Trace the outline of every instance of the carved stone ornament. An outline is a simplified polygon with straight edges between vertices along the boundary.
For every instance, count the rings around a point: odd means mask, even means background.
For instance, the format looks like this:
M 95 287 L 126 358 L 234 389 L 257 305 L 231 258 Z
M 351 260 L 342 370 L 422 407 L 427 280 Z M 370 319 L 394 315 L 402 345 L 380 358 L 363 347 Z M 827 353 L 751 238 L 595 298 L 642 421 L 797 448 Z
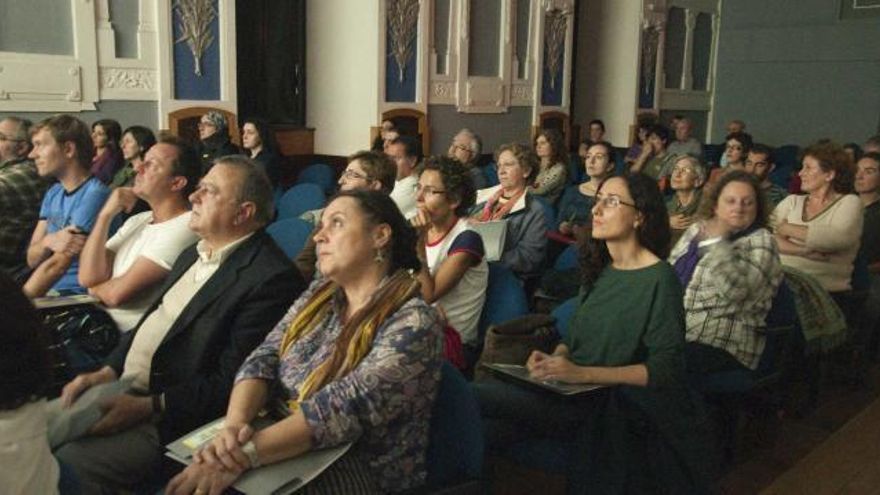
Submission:
M 571 10 L 563 9 L 554 6 L 546 11 L 544 36 L 545 48 L 546 48 L 544 64 L 550 76 L 550 87 L 555 90 L 557 76 L 563 57 L 565 45 L 565 40 L 567 31 L 568 19 L 571 14 Z
M 390 36 L 389 56 L 393 57 L 398 67 L 399 82 L 403 82 L 405 78 L 405 72 L 413 55 L 413 47 L 417 32 L 420 5 L 418 0 L 388 0 L 386 13 L 387 21 L 387 28 Z
M 101 74 L 102 88 L 113 89 L 144 90 L 151 91 L 155 89 L 156 85 L 154 72 L 150 70 L 138 69 L 128 69 L 113 68 L 109 69 L 102 69 Z
M 210 29 L 211 24 L 217 13 L 212 0 L 176 0 L 174 7 L 179 13 L 179 21 L 180 37 L 174 43 L 186 42 L 189 47 L 194 59 L 194 73 L 198 76 L 202 76 L 201 57 L 214 40 L 214 36 Z
M 452 85 L 449 83 L 442 82 L 440 83 L 433 83 L 433 96 L 440 98 L 447 98 L 451 96 L 452 92 Z
M 516 85 L 512 87 L 511 93 L 512 99 L 520 101 L 529 101 L 531 98 L 530 91 L 531 93 L 531 88 L 526 85 Z

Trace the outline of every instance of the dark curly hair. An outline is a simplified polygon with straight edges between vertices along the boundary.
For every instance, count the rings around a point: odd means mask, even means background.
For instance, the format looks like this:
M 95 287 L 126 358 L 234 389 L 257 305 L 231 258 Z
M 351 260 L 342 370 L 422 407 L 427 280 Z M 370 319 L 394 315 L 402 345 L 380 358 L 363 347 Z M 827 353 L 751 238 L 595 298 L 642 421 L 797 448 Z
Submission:
M 835 172 L 835 176 L 830 185 L 834 191 L 841 194 L 848 194 L 854 192 L 855 169 L 855 165 L 850 157 L 841 145 L 835 142 L 827 140 L 821 140 L 807 147 L 802 154 L 802 160 L 808 156 L 815 158 L 819 163 L 821 169 L 825 172 Z
M 352 190 L 338 192 L 331 201 L 344 197 L 349 197 L 355 200 L 363 213 L 375 225 L 388 224 L 392 232 L 389 274 L 401 269 L 418 271 L 422 266 L 416 254 L 417 234 L 404 217 L 395 203 L 388 195 L 380 191 L 366 190 Z
M 568 163 L 566 146 L 565 146 L 562 134 L 557 129 L 543 129 L 535 136 L 535 144 L 538 138 L 542 136 L 548 141 L 551 151 L 549 162 L 551 166 L 557 163 L 567 164 Z
M 443 155 L 435 155 L 427 158 L 417 172 L 419 176 L 425 171 L 430 170 L 437 171 L 440 175 L 448 199 L 460 202 L 453 212 L 458 218 L 465 217 L 476 202 L 476 189 L 468 168 L 457 160 Z
M 51 362 L 47 350 L 47 333 L 34 308 L 18 286 L 6 275 L 0 272 L 0 312 L 5 320 L 0 335 L 0 411 L 16 409 L 25 404 L 44 397 L 51 380 Z
M 699 217 L 705 219 L 710 219 L 715 216 L 715 212 L 721 192 L 730 182 L 741 182 L 750 186 L 753 190 L 755 194 L 757 211 L 755 220 L 749 228 L 756 227 L 763 228 L 767 226 L 770 209 L 767 198 L 762 189 L 757 178 L 751 174 L 741 170 L 733 170 L 721 176 L 717 183 L 708 189 L 708 194 L 704 195 L 699 210 Z
M 636 232 L 639 244 L 650 251 L 659 258 L 664 259 L 668 257 L 670 250 L 671 235 L 668 216 L 663 197 L 656 180 L 642 173 L 608 178 L 599 185 L 599 192 L 608 180 L 617 179 L 625 181 L 638 213 L 642 215 L 642 221 Z M 586 289 L 592 288 L 602 272 L 612 262 L 606 241 L 585 236 L 578 247 L 582 283 Z

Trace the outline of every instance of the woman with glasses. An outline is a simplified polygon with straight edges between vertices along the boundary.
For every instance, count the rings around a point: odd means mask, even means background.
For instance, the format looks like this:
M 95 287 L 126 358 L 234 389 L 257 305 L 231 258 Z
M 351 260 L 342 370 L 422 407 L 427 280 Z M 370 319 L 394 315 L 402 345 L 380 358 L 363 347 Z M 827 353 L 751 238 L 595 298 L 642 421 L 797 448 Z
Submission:
M 382 152 L 370 151 L 360 151 L 349 157 L 347 166 L 338 180 L 339 191 L 366 190 L 375 190 L 388 195 L 393 190 L 396 178 L 396 166 L 387 155 Z M 313 235 L 309 236 L 303 248 L 297 256 L 294 261 L 305 280 L 310 280 L 315 276 L 317 257 L 314 235 L 320 227 L 320 223 L 324 208 L 308 211 L 302 214 L 300 218 L 310 223 L 314 228 Z
M 672 236 L 672 244 L 674 245 L 689 226 L 694 222 L 694 218 L 701 201 L 703 186 L 706 179 L 705 170 L 698 159 L 689 155 L 683 155 L 675 161 L 670 178 L 670 185 L 675 194 L 667 202 L 667 208 Z
M 531 193 L 544 197 L 551 205 L 555 205 L 567 183 L 567 152 L 562 136 L 558 131 L 551 129 L 543 129 L 535 139 L 534 148 L 540 161 L 536 176 L 530 189 Z
M 687 363 L 690 372 L 699 374 L 738 369 L 756 370 L 765 345 L 765 320 L 783 275 L 778 250 L 772 234 L 767 228 L 767 201 L 756 178 L 743 171 L 732 171 L 722 177 L 716 187 L 711 189 L 699 215 L 700 219 L 686 230 L 672 251 L 669 260 L 685 288 L 684 301 L 686 315 Z
M 227 119 L 221 112 L 212 110 L 202 116 L 198 124 L 198 130 L 200 142 L 199 152 L 202 162 L 202 168 L 203 176 L 213 166 L 214 160 L 222 156 L 239 154 L 239 150 L 237 146 L 230 141 Z
M 665 492 L 695 493 L 694 487 L 707 481 L 700 472 L 689 469 L 702 460 L 693 450 L 698 443 L 706 423 L 687 388 L 684 372 L 684 321 L 681 286 L 671 266 L 665 261 L 669 244 L 669 226 L 662 196 L 654 178 L 641 174 L 608 178 L 599 188 L 593 209 L 592 236 L 581 243 L 582 288 L 566 335 L 551 354 L 534 350 L 525 365 L 533 379 L 568 383 L 618 386 L 569 397 L 503 382 L 485 382 L 475 386 L 480 402 L 490 452 L 498 453 L 516 441 L 538 437 L 574 443 L 567 471 L 570 490 L 578 493 L 609 477 L 614 484 L 630 476 L 654 476 L 654 486 L 665 486 L 661 478 L 676 462 L 671 462 L 663 468 L 655 467 L 640 440 L 627 435 L 631 420 L 644 421 L 660 432 L 669 449 L 676 450 L 690 475 L 677 479 L 694 483 L 686 489 L 673 489 L 667 484 Z
M 589 144 L 584 157 L 584 164 L 587 180 L 576 187 L 567 191 L 560 202 L 558 216 L 559 222 L 558 231 L 567 236 L 581 237 L 577 233 L 588 231 L 591 226 L 591 212 L 600 183 L 614 173 L 614 151 L 612 145 L 605 141 Z
M 433 156 L 426 159 L 420 170 L 416 194 L 418 214 L 409 221 L 418 233 L 416 252 L 423 266 L 418 273 L 423 300 L 440 307 L 449 325 L 457 331 L 467 351 L 466 356 L 472 364 L 476 359 L 479 345 L 477 327 L 483 306 L 488 279 L 488 267 L 484 257 L 483 243 L 479 234 L 470 229 L 466 214 L 475 203 L 475 191 L 467 168 L 455 159 L 442 156 Z
M 530 196 L 528 190 L 538 170 L 538 156 L 525 145 L 513 143 L 502 145 L 495 154 L 499 185 L 490 188 L 482 189 L 477 192 L 477 203 L 471 221 L 477 222 L 498 221 L 504 220 L 506 224 L 506 234 L 501 256 L 500 263 L 511 270 L 522 280 L 536 279 L 542 269 L 546 253 L 546 238 L 547 224 L 543 207 Z

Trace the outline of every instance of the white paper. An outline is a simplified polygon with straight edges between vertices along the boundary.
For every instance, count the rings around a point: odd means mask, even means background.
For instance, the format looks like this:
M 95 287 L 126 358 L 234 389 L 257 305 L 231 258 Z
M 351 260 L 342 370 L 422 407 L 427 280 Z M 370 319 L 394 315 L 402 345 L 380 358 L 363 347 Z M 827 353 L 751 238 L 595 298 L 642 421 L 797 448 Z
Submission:
M 504 250 L 504 246 L 506 238 L 507 226 L 506 220 L 496 220 L 498 221 L 472 222 L 468 226 L 481 236 L 484 246 L 486 261 L 491 262 L 500 260 Z

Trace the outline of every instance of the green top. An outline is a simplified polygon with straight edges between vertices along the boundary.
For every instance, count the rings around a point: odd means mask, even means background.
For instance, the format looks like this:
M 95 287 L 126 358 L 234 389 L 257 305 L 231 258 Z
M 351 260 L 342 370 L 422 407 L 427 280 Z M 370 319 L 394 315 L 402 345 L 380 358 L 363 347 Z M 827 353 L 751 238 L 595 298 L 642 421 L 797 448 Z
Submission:
M 580 303 L 571 320 L 569 333 L 563 340 L 569 349 L 571 361 L 582 366 L 620 366 L 643 363 L 647 366 L 649 386 L 680 386 L 684 384 L 684 355 L 685 331 L 682 287 L 671 266 L 664 260 L 648 267 L 632 270 L 618 270 L 609 266 L 600 275 L 593 288 L 586 296 L 582 293 Z
M 656 180 L 671 174 L 671 169 L 675 162 L 679 156 L 668 152 L 662 156 L 656 156 L 651 158 L 642 168 L 641 172 L 651 177 Z
M 131 162 L 127 162 L 124 166 L 117 171 L 110 182 L 109 186 L 112 190 L 118 187 L 129 187 L 133 186 L 136 173 L 132 166 Z

